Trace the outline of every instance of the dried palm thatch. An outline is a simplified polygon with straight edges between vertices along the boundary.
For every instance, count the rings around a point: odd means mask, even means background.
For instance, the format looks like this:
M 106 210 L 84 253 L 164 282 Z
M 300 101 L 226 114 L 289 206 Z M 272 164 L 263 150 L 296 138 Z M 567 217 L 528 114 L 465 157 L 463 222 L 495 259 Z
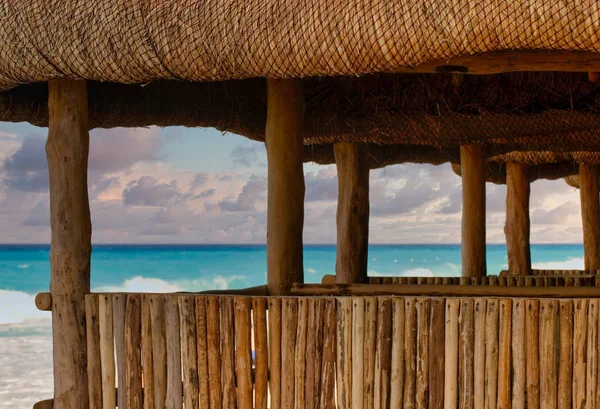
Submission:
M 2 46 L 0 61 L 0 90 L 63 76 L 121 83 L 142 83 L 160 79 L 172 79 L 196 81 L 265 77 L 271 78 L 346 75 L 391 72 L 453 57 L 505 50 L 561 50 L 600 51 L 597 28 L 599 22 L 596 3 L 536 0 L 525 2 L 505 0 L 462 1 L 452 3 L 440 0 L 374 0 L 368 1 L 222 0 L 104 0 L 6 0 L 0 3 L 0 35 Z
M 555 180 L 563 178 L 567 179 L 578 173 L 578 164 L 571 162 L 564 162 L 560 163 L 553 163 L 528 166 L 529 181 L 532 182 L 539 179 Z M 506 184 L 506 163 L 496 162 L 487 162 L 485 168 L 485 173 L 486 181 L 496 184 Z M 457 163 L 452 163 L 452 168 L 455 174 L 461 177 L 461 166 Z

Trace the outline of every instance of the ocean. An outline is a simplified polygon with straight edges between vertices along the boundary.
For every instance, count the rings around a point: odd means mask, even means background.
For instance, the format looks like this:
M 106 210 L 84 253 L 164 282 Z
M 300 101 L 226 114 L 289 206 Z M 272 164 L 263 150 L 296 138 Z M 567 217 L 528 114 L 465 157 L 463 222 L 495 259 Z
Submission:
M 240 288 L 264 284 L 266 280 L 266 248 L 261 245 L 97 245 L 93 247 L 91 282 L 92 291 L 166 292 Z M 30 409 L 35 402 L 52 397 L 52 356 L 50 314 L 36 310 L 33 300 L 36 293 L 49 290 L 49 245 L 0 245 L 0 409 Z M 460 275 L 461 254 L 459 245 L 372 245 L 369 249 L 369 275 L 388 275 L 453 276 Z M 561 245 L 533 245 L 531 250 L 534 268 L 547 269 L 583 269 L 583 248 L 581 244 Z M 305 281 L 318 283 L 324 274 L 333 274 L 335 267 L 335 245 L 306 245 L 304 255 Z M 504 245 L 487 245 L 488 274 L 496 274 L 507 267 L 506 249 Z

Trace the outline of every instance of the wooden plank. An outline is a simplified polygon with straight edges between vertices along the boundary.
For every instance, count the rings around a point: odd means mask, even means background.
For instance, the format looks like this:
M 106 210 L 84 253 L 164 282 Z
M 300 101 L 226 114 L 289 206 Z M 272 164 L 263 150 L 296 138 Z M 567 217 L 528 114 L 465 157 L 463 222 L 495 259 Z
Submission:
M 375 389 L 374 404 L 374 409 L 389 409 L 390 401 L 390 386 L 391 364 L 392 344 L 391 340 L 392 336 L 392 320 L 393 308 L 391 298 L 381 296 L 378 301 L 377 332 L 377 340 L 375 364 L 375 372 L 374 385 Z M 414 310 L 414 300 L 413 302 L 413 312 Z
M 499 333 L 498 372 L 498 388 L 497 409 L 511 409 L 512 400 L 511 395 L 511 346 L 512 306 L 512 301 L 507 299 L 503 299 L 499 301 Z
M 573 384 L 573 300 L 561 300 L 559 305 L 560 333 L 559 365 L 558 386 L 558 401 L 557 405 L 558 409 L 571 409 L 573 402 L 572 396 Z
M 269 369 L 270 375 L 269 379 L 270 405 L 270 409 L 281 409 L 281 361 L 282 357 L 281 352 L 281 333 L 282 329 L 281 316 L 281 299 L 270 297 L 268 301 L 269 349 Z
M 459 327 L 458 323 L 459 317 L 460 300 L 456 299 L 447 299 L 445 309 L 445 345 L 444 368 L 445 372 L 444 395 L 444 409 L 456 409 L 458 406 L 458 379 L 459 331 Z
M 199 379 L 198 375 L 196 321 L 195 302 L 193 296 L 178 296 L 178 302 L 181 337 L 181 354 L 183 378 L 183 398 L 185 408 L 199 409 Z
M 526 340 L 525 342 L 526 320 L 525 316 L 526 310 L 525 300 L 520 299 L 513 300 L 512 311 L 512 368 L 513 372 L 512 387 L 512 409 L 525 409 L 526 373 Z
M 237 409 L 253 409 L 252 361 L 251 332 L 251 307 L 252 305 L 250 297 L 235 297 L 234 302 L 235 344 L 235 370 L 237 390 Z
M 365 305 L 364 298 L 360 297 L 356 297 L 352 299 L 352 332 L 351 377 L 352 381 L 351 388 L 352 396 L 351 409 L 363 409 L 364 401 L 364 340 L 365 318 Z
M 377 329 L 377 313 L 378 305 L 377 298 L 373 297 L 365 297 L 365 324 L 364 357 L 364 409 L 374 409 L 374 388 L 375 366 L 376 343 Z M 401 348 L 404 349 L 404 342 L 402 338 Z M 403 375 L 404 367 L 402 362 L 401 371 Z M 403 388 L 403 379 L 401 383 Z M 403 299 L 401 304 L 404 305 Z M 402 323 L 404 318 L 402 315 Z M 403 335 L 403 327 L 402 332 Z
M 255 363 L 254 378 L 255 389 L 254 392 L 254 409 L 267 409 L 268 387 L 268 349 L 267 336 L 266 299 L 261 297 L 252 297 L 252 308 L 254 328 L 253 334 L 254 338 Z
M 485 321 L 486 317 L 487 301 L 486 299 L 474 299 L 474 390 L 473 409 L 485 409 L 485 358 L 486 354 L 485 347 L 486 342 L 485 337 L 485 330 L 486 326 Z
M 100 341 L 102 396 L 102 409 L 115 409 L 116 405 L 115 385 L 116 378 L 114 340 L 112 296 L 107 294 L 101 294 L 99 297 L 99 329 Z
M 179 312 L 177 296 L 173 295 L 164 295 L 164 302 L 165 324 L 167 368 L 166 409 L 182 409 L 183 405 L 183 401 L 181 357 L 181 348 L 180 325 Z
M 598 374 L 598 299 L 592 299 L 589 301 L 588 314 L 587 339 L 587 360 L 586 383 L 586 409 L 596 409 Z
M 87 374 L 89 401 L 89 409 L 102 409 L 102 388 L 101 365 L 100 337 L 99 316 L 99 296 L 95 295 L 87 295 L 85 298 L 86 322 L 87 358 Z
M 294 409 L 295 399 L 295 351 L 298 321 L 298 308 L 297 299 L 293 298 L 284 298 L 282 301 L 282 321 L 281 350 L 281 393 L 281 409 Z
M 574 300 L 575 305 L 574 312 L 573 361 L 574 370 L 573 371 L 573 382 L 572 386 L 573 394 L 573 409 L 585 409 L 586 401 L 586 383 L 587 361 L 587 337 L 588 315 L 589 300 L 585 299 Z
M 125 409 L 126 401 L 126 389 L 125 358 L 125 319 L 127 296 L 126 294 L 115 294 L 113 297 L 113 319 L 114 325 L 115 347 L 117 367 L 117 376 L 118 386 L 117 405 L 122 405 Z
M 322 361 L 323 339 L 323 324 L 324 302 L 324 298 L 310 298 L 309 301 L 307 336 L 306 361 L 306 374 L 305 391 L 306 409 L 318 409 L 319 405 L 321 382 Z
M 404 334 L 405 307 L 403 298 L 392 298 L 393 307 L 392 338 L 392 355 L 391 368 L 390 391 L 390 409 L 402 409 L 403 399 L 404 375 L 404 364 L 405 359 L 404 352 L 405 345 Z
M 220 325 L 221 347 L 221 384 L 223 409 L 237 409 L 237 399 L 235 381 L 235 338 L 234 315 L 234 298 L 225 296 L 220 298 Z
M 153 365 L 154 393 L 155 409 L 164 409 L 166 405 L 167 377 L 167 370 L 166 333 L 166 329 L 164 305 L 164 300 L 163 296 L 158 296 L 154 295 L 149 298 L 150 306 L 152 338 L 152 351 Z
M 542 287 L 535 287 L 493 286 L 490 280 L 490 285 L 424 285 L 402 284 L 352 284 L 344 285 L 298 284 L 293 286 L 291 293 L 298 295 L 326 295 L 343 296 L 376 295 L 384 294 L 389 295 L 414 296 L 441 297 L 511 297 L 534 298 L 600 298 L 600 287 L 583 286 L 579 287 L 558 286 Z
M 200 296 L 195 296 L 195 303 L 196 332 L 197 338 L 197 363 L 199 386 L 199 405 L 200 409 L 209 409 L 210 405 L 209 375 L 208 364 L 208 352 L 207 329 L 207 324 L 206 297 Z
M 557 337 L 558 321 L 558 301 L 550 300 L 541 300 L 540 303 L 539 356 L 540 366 L 540 409 L 557 409 L 557 397 L 558 375 L 557 361 L 558 353 L 557 349 L 558 341 Z
M 459 409 L 473 409 L 474 405 L 474 311 L 473 300 L 469 299 L 460 299 L 459 326 L 459 337 L 458 341 L 459 349 L 459 389 L 460 393 L 459 400 Z
M 125 370 L 126 378 L 125 382 L 126 388 L 126 395 L 125 408 L 130 409 L 142 409 L 143 405 L 142 398 L 142 380 L 141 376 L 142 372 L 141 349 L 141 310 L 142 298 L 141 294 L 129 294 L 127 297 L 125 321 Z
M 405 332 L 404 336 L 405 342 L 405 364 L 404 387 L 403 395 L 404 409 L 415 409 L 416 377 L 416 341 L 417 333 L 416 304 L 416 299 L 412 298 L 407 298 L 405 301 Z M 378 409 L 376 405 L 375 409 Z
M 334 299 L 326 299 L 324 309 L 323 347 L 321 384 L 320 409 L 335 409 L 335 364 L 336 356 L 335 349 L 336 327 L 336 303 Z
M 497 299 L 489 299 L 487 302 L 485 335 L 486 343 L 486 351 L 485 368 L 486 366 L 485 383 L 486 384 L 484 409 L 496 409 L 497 401 L 498 373 L 498 331 L 499 309 L 499 303 Z
M 428 409 L 429 403 L 429 376 L 428 372 L 429 366 L 429 340 L 430 300 L 425 298 L 417 299 L 416 307 L 417 329 L 416 349 L 415 400 L 415 409 Z
M 526 383 L 527 409 L 539 409 L 540 405 L 540 398 L 539 347 L 539 300 L 526 300 L 526 357 L 526 374 L 527 378 Z
M 145 294 L 142 297 L 142 310 L 141 321 L 142 336 L 141 340 L 142 368 L 143 392 L 143 405 L 144 409 L 155 409 L 154 378 L 154 373 L 152 347 L 152 322 L 150 300 L 150 296 Z
M 445 340 L 445 299 L 434 298 L 430 300 L 431 306 L 429 336 L 429 409 L 443 409 L 444 405 L 444 370 Z
M 307 333 L 308 317 L 308 302 L 307 298 L 298 298 L 298 320 L 296 336 L 295 355 L 294 360 L 295 376 L 294 380 L 295 386 L 295 408 L 300 408 L 304 409 L 306 404 L 305 394 L 306 364 Z

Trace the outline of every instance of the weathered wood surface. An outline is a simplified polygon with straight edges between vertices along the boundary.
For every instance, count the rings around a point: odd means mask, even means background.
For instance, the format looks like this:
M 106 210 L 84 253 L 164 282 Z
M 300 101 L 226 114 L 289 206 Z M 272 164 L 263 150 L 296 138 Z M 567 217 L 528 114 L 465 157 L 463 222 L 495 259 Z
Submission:
M 87 295 L 85 299 L 86 312 L 87 368 L 89 399 L 89 409 L 102 409 L 102 381 L 101 358 L 100 333 L 99 312 L 99 297 Z
M 123 407 L 141 409 L 150 389 L 155 403 L 144 405 L 144 409 L 185 408 L 203 409 L 244 408 L 266 409 L 269 393 L 274 407 L 284 408 L 325 409 L 345 408 L 356 409 L 530 409 L 596 409 L 598 405 L 599 300 L 593 298 L 565 299 L 400 297 L 298 297 L 273 298 L 240 296 L 101 294 L 86 297 L 90 369 L 98 368 L 100 384 L 86 386 L 97 395 L 91 405 L 104 409 L 115 409 L 115 339 L 118 364 L 123 362 Z
M 51 241 L 50 260 L 51 267 L 50 290 L 52 297 L 52 332 L 53 346 L 54 396 L 56 409 L 77 409 L 88 404 L 88 395 L 85 311 L 85 296 L 90 290 L 91 223 L 88 193 L 87 176 L 89 148 L 87 82 L 68 79 L 55 79 L 48 82 L 48 123 L 49 127 L 46 150 L 49 173 Z
M 267 113 L 265 141 L 268 163 L 267 236 L 267 278 L 270 295 L 282 295 L 287 294 L 293 283 L 303 282 L 303 243 L 302 238 L 304 218 L 304 200 L 305 188 L 303 168 L 303 158 L 304 152 L 303 139 L 304 99 L 302 83 L 300 79 L 267 79 Z
M 508 257 L 509 274 L 518 275 L 526 275 L 530 274 L 531 267 L 530 244 L 530 219 L 529 212 L 530 184 L 527 166 L 519 163 L 506 163 L 506 183 L 507 187 L 505 232 Z
M 584 249 L 584 264 L 586 270 L 595 270 L 600 269 L 600 202 L 599 195 L 600 191 L 599 184 L 599 172 L 600 166 L 596 164 L 580 164 L 579 168 L 580 194 Z
M 116 361 L 118 386 L 117 405 L 125 406 L 123 403 L 124 401 L 126 405 L 126 381 L 127 377 L 125 371 L 126 371 L 125 364 L 125 320 L 127 296 L 126 294 L 117 294 L 113 296 L 113 310 L 114 332 L 115 341 Z
M 34 302 L 35 301 L 36 308 L 41 311 L 52 311 L 52 297 L 50 292 L 41 292 L 37 294 L 36 295 Z
M 367 277 L 368 243 L 369 231 L 369 215 L 370 211 L 369 198 L 369 165 L 368 144 L 340 142 L 333 145 L 338 177 L 338 199 L 336 220 L 337 228 L 336 277 L 338 283 L 362 283 L 366 281 Z
M 485 172 L 484 168 L 485 156 L 485 148 L 481 145 L 468 145 L 460 147 L 461 168 L 462 176 L 462 234 L 461 238 L 462 264 L 462 275 L 468 277 L 478 277 L 486 275 L 486 227 Z
M 514 297 L 537 298 L 600 298 L 600 287 L 588 286 L 559 286 L 523 287 L 484 285 L 454 285 L 382 284 L 353 284 L 347 285 L 297 284 L 292 289 L 292 293 L 298 295 L 324 295 L 345 296 L 368 295 L 390 295 L 413 296 L 442 297 Z

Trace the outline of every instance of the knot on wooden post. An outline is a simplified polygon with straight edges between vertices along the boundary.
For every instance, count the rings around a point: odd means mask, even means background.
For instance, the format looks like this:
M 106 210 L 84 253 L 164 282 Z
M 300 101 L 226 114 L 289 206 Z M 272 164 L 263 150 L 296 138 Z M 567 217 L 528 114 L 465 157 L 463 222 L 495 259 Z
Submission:
M 38 310 L 43 311 L 52 311 L 52 298 L 51 293 L 47 292 L 41 292 L 36 295 L 35 300 L 35 304 Z

